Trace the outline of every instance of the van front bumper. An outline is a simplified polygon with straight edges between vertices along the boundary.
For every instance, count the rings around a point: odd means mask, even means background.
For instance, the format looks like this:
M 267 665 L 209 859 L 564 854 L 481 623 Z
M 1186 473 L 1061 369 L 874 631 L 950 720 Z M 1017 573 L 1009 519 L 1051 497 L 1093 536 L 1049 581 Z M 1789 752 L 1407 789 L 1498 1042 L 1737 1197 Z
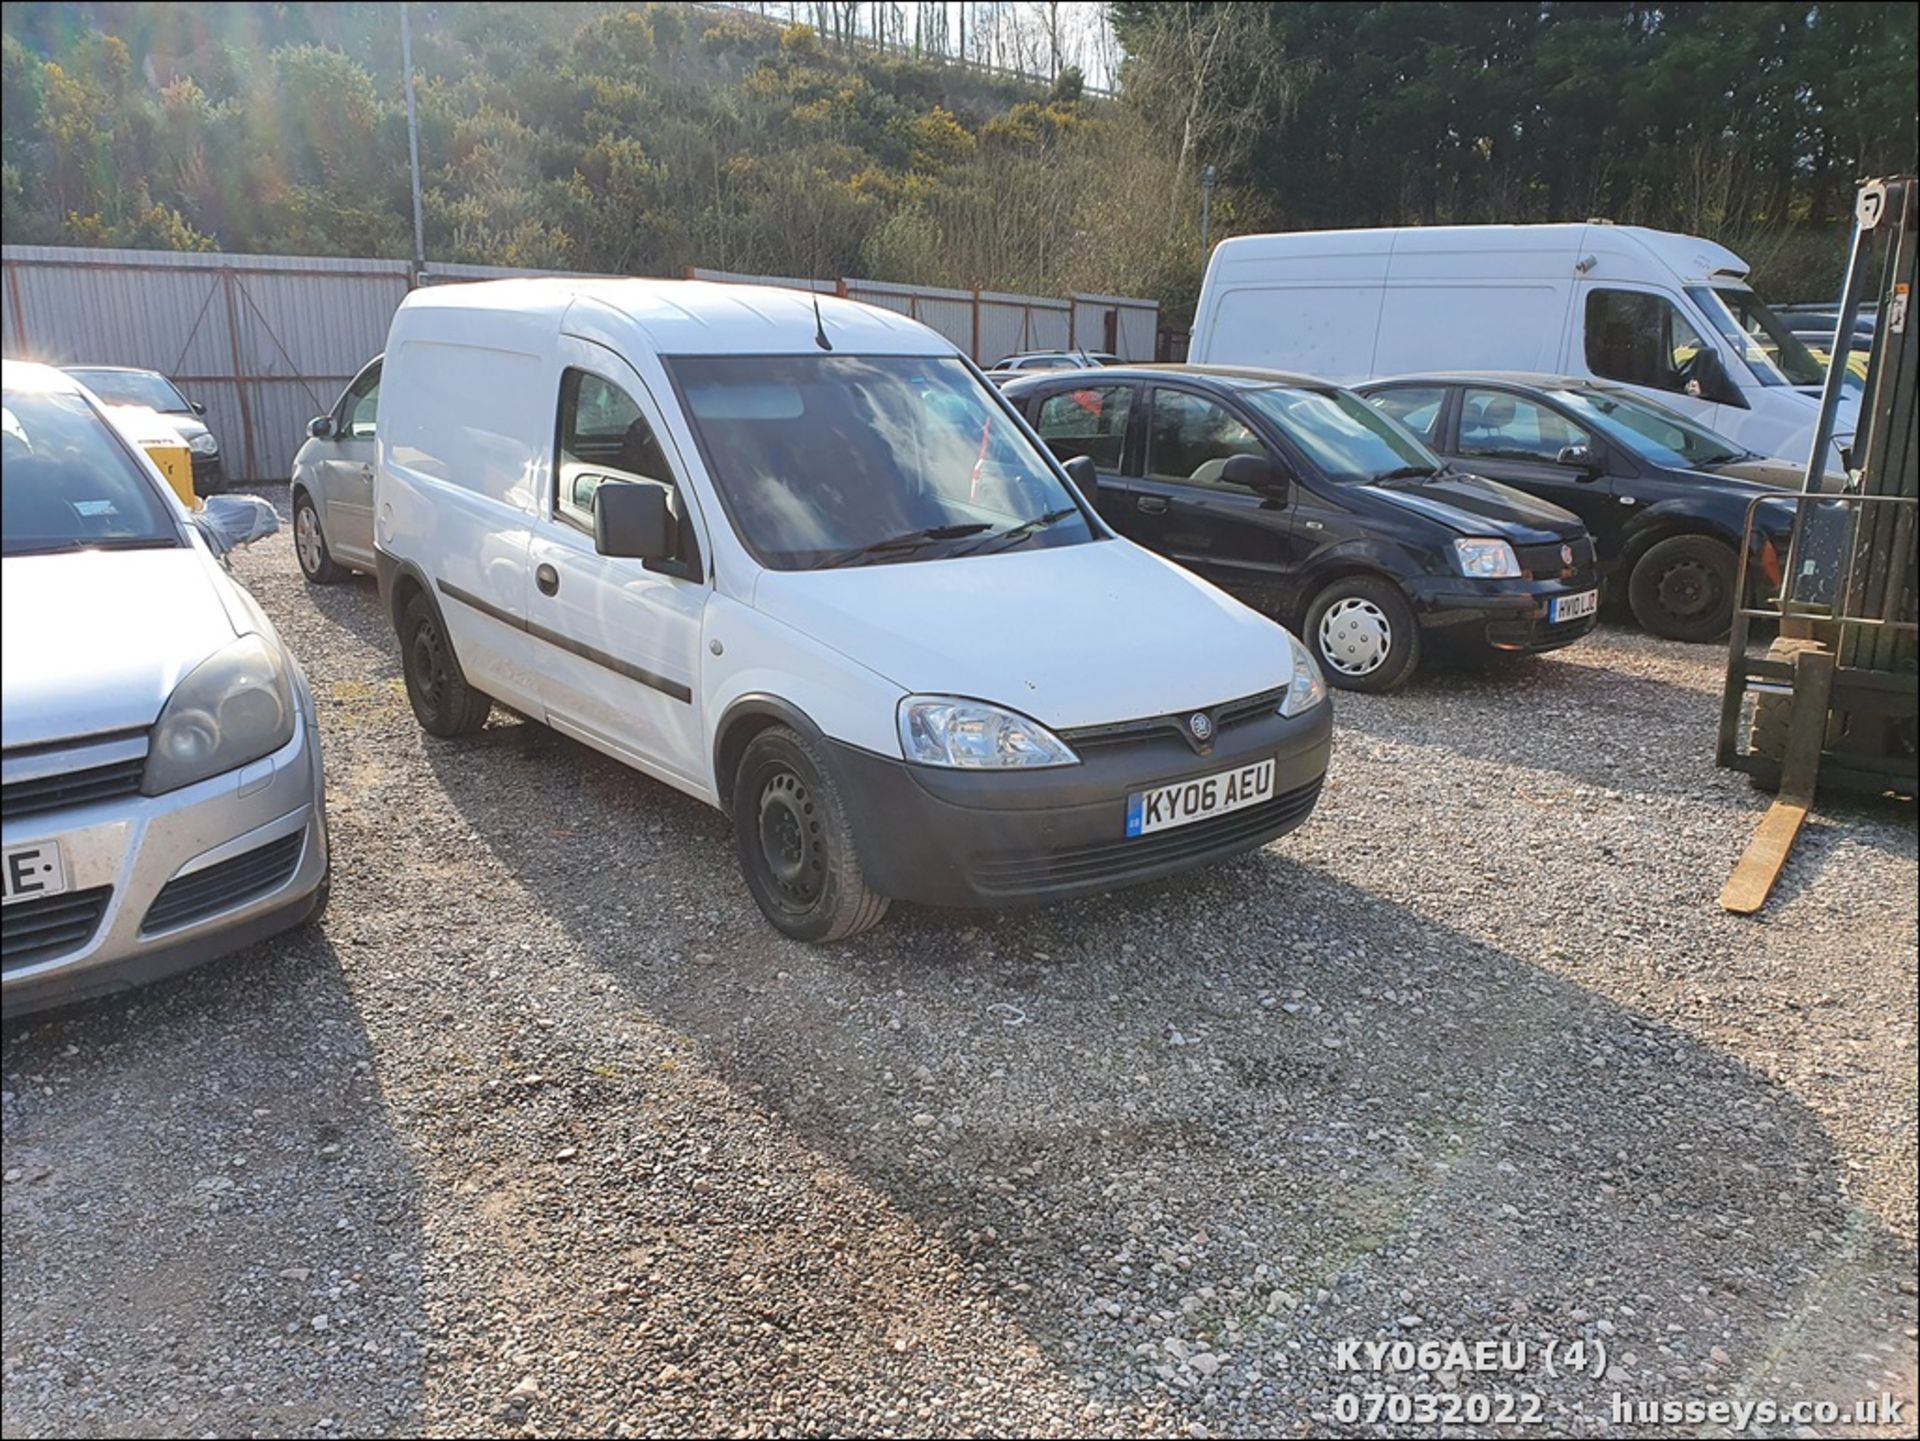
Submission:
M 322 759 L 306 705 L 302 704 L 294 736 L 279 752 L 247 766 L 158 796 L 131 794 L 9 818 L 4 825 L 4 846 L 58 844 L 68 885 L 59 895 L 7 904 L 4 960 L 0 962 L 0 1007 L 8 1017 L 113 992 L 192 967 L 299 924 L 315 909 L 329 867 Z M 90 760 L 87 745 L 76 742 L 70 758 L 79 772 Z M 9 757 L 9 786 L 22 768 Z
M 1158 879 L 1251 850 L 1301 825 L 1315 806 L 1327 768 L 1332 730 L 1331 703 L 1323 702 L 1301 717 L 1285 718 L 1272 711 L 1221 730 L 1209 754 L 1199 754 L 1168 725 L 1082 749 L 1078 765 L 1025 771 L 965 771 L 913 765 L 830 740 L 834 763 L 870 887 L 894 899 L 937 906 L 994 907 L 1053 901 Z M 1127 799 L 1134 792 L 1231 770 L 1272 756 L 1276 762 L 1273 795 L 1256 805 L 1135 838 L 1126 836 Z
M 1569 645 L 1589 634 L 1598 625 L 1598 608 L 1584 617 L 1553 624 L 1547 619 L 1553 598 L 1603 589 L 1597 570 L 1588 570 L 1571 579 L 1471 580 L 1459 577 L 1431 577 L 1416 579 L 1410 585 L 1424 640 L 1438 648 L 1467 651 L 1546 652 Z

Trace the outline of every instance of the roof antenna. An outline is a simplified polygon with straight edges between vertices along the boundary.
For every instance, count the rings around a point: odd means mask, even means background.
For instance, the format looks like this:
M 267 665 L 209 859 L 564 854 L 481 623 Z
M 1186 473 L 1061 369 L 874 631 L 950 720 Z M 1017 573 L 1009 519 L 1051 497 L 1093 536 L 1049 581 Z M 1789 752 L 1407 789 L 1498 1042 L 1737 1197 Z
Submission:
M 825 332 L 819 305 L 819 291 L 810 285 L 816 326 L 815 342 L 821 350 L 831 352 L 833 347 Z

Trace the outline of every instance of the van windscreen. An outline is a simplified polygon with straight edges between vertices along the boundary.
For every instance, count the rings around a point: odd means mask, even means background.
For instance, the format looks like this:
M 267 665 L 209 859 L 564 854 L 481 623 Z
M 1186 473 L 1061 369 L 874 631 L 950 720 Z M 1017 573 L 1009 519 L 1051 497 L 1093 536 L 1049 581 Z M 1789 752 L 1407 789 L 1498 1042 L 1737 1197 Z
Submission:
M 720 498 L 737 533 L 763 565 L 786 570 L 935 559 L 1021 547 L 1055 546 L 1092 540 L 1097 533 L 1070 491 L 997 400 L 958 357 L 822 356 L 684 356 L 665 360 Z

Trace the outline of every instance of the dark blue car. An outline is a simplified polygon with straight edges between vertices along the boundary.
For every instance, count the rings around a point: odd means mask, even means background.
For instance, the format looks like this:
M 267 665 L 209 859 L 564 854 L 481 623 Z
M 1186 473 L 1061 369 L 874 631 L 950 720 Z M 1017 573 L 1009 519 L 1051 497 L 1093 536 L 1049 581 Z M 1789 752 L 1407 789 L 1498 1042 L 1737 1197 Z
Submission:
M 1640 625 L 1654 635 L 1688 641 L 1714 641 L 1729 629 L 1745 514 L 1756 496 L 1797 491 L 1803 479 L 1800 466 L 1761 457 L 1632 391 L 1587 380 L 1534 374 L 1452 373 L 1405 376 L 1365 383 L 1356 390 L 1412 431 L 1457 469 L 1496 479 L 1575 513 L 1591 533 L 1610 595 L 1623 595 Z M 1783 503 L 1759 508 L 1748 594 L 1769 595 L 1777 591 L 1793 508 Z

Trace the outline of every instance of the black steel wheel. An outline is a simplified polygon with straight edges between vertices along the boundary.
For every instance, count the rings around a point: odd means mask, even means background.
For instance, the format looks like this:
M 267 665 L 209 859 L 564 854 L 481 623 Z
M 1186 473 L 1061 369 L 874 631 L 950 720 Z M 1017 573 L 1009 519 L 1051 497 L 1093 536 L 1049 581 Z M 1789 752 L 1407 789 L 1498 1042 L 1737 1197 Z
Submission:
M 829 942 L 844 939 L 870 928 L 885 916 L 889 901 L 868 889 L 851 826 L 827 762 L 801 734 L 782 725 L 764 730 L 749 743 L 734 779 L 733 812 L 737 854 L 750 890 L 765 915 L 783 933 L 806 942 Z

